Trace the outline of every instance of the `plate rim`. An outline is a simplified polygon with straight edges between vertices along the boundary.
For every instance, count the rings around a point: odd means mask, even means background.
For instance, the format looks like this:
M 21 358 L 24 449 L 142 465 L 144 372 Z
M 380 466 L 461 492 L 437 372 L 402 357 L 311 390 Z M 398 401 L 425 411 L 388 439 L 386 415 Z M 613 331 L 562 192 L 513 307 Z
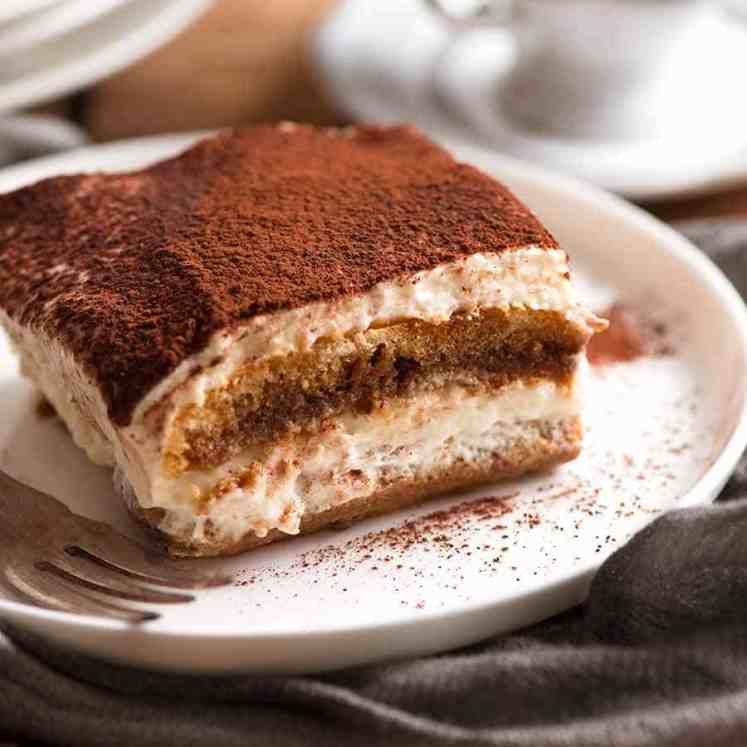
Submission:
M 638 207 L 597 187 L 509 157 L 490 154 L 494 167 L 502 169 L 508 182 L 514 177 L 540 184 L 542 189 L 559 197 L 571 193 L 574 200 L 592 204 L 610 216 L 633 225 L 655 237 L 657 246 L 674 258 L 690 266 L 721 301 L 738 331 L 738 351 L 747 368 L 747 307 L 732 284 L 710 259 L 681 234 Z M 181 639 L 280 643 L 301 638 L 316 643 L 342 634 L 356 636 L 381 633 L 387 630 L 401 632 L 488 613 L 491 608 L 515 604 L 531 596 L 559 590 L 563 587 L 585 584 L 602 563 L 593 560 L 549 581 L 540 581 L 519 591 L 491 600 L 482 599 L 463 603 L 453 610 L 420 611 L 403 620 L 341 625 L 326 622 L 312 630 L 282 629 L 257 630 L 247 634 L 232 630 L 218 630 L 182 625 L 178 628 L 150 631 L 147 626 L 139 628 L 140 635 L 173 640 Z M 0 170 L 0 193 L 32 181 L 69 169 L 77 161 L 94 153 L 100 159 L 123 159 L 133 153 L 145 153 L 156 158 L 169 156 L 211 132 L 198 131 L 136 138 L 81 147 L 65 153 L 36 159 Z M 729 477 L 747 444 L 747 381 L 743 384 L 741 409 L 731 433 L 713 463 L 696 483 L 678 500 L 677 509 L 710 503 Z M 96 617 L 42 609 L 23 602 L 0 597 L 0 618 L 11 616 L 13 622 L 23 619 L 35 619 L 77 629 L 82 637 L 86 632 L 117 633 L 132 631 L 132 626 Z M 462 161 L 471 148 L 458 144 L 459 157 Z M 483 159 L 484 151 L 477 150 Z
M 43 44 L 57 37 L 72 33 L 76 30 L 94 22 L 103 15 L 135 0 L 98 0 L 98 5 L 92 6 L 84 0 L 67 0 L 63 3 L 45 8 L 30 17 L 23 16 L 0 28 L 0 59 L 6 58 L 10 55 L 26 52 L 38 44 Z M 62 22 L 55 25 L 50 24 L 50 16 L 53 20 L 62 16 Z M 89 12 L 82 13 L 78 9 L 82 7 Z M 70 15 L 71 10 L 78 11 L 76 15 Z
M 214 0 L 161 0 L 156 8 L 136 27 L 121 31 L 113 42 L 95 46 L 91 53 L 72 56 L 45 69 L 15 77 L 8 81 L 0 81 L 0 112 L 8 112 L 24 107 L 40 104 L 79 89 L 95 81 L 113 75 L 127 66 L 151 53 L 181 32 L 207 10 Z M 128 10 L 127 5 L 108 13 L 123 13 Z M 103 23 L 108 19 L 105 14 L 92 24 Z M 39 44 L 55 44 L 55 39 Z M 71 36 L 83 28 L 69 32 Z
M 53 4 L 61 0 L 22 0 L 27 4 L 23 8 L 20 1 L 15 5 L 0 11 L 0 24 L 10 23 L 14 21 L 40 11 Z

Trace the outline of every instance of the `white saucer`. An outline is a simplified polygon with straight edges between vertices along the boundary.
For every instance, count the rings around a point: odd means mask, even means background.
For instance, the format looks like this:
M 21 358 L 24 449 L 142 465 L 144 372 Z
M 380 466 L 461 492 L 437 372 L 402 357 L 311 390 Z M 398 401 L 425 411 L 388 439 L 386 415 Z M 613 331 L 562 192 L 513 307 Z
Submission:
M 35 45 L 21 54 L 2 61 L 0 68 L 0 112 L 13 110 L 61 96 L 122 69 L 160 46 L 180 32 L 211 4 L 213 0 L 131 0 L 98 17 L 95 21 L 66 34 Z
M 706 257 L 671 229 L 625 203 L 595 189 L 501 157 L 484 158 L 479 151 L 460 150 L 459 156 L 507 181 L 543 219 L 572 254 L 575 267 L 595 308 L 616 297 L 645 306 L 670 328 L 676 354 L 610 366 L 590 376 L 586 445 L 581 458 L 555 471 L 436 500 L 414 509 L 360 523 L 348 529 L 295 539 L 227 560 L 195 561 L 203 569 L 217 568 L 237 574 L 238 585 L 199 593 L 197 602 L 164 608 L 161 619 L 139 627 L 46 611 L 0 598 L 0 617 L 56 643 L 97 656 L 158 669 L 203 672 L 239 671 L 309 672 L 449 649 L 532 623 L 577 603 L 584 597 L 592 574 L 606 556 L 664 509 L 707 503 L 716 496 L 747 444 L 747 310 L 731 285 Z M 58 497 L 76 511 L 107 522 L 129 534 L 139 533 L 112 490 L 110 471 L 90 464 L 57 421 L 36 415 L 33 388 L 20 378 L 8 347 L 0 339 L 0 466 L 12 475 Z M 64 171 L 134 168 L 185 147 L 191 136 L 177 136 L 91 147 L 0 171 L 0 192 Z M 454 506 L 489 496 L 512 496 L 513 508 L 503 515 L 495 498 L 477 511 L 472 503 L 455 513 Z M 409 546 L 413 528 L 422 540 Z M 406 531 L 400 529 L 406 519 L 417 522 Z M 433 517 L 434 510 L 453 509 Z
M 27 17 L 38 11 L 53 5 L 61 5 L 65 0 L 4 0 L 0 5 L 0 24 L 11 23 L 18 19 Z
M 316 37 L 316 56 L 333 98 L 343 110 L 356 119 L 415 122 L 437 139 L 461 140 L 494 151 L 537 162 L 638 200 L 672 197 L 725 187 L 747 180 L 747 98 L 736 93 L 743 88 L 743 72 L 747 67 L 747 28 L 716 13 L 701 26 L 701 53 L 689 66 L 672 71 L 671 102 L 666 115 L 681 122 L 670 138 L 634 143 L 606 143 L 535 136 L 520 129 L 499 109 L 497 90 L 514 57 L 510 39 L 503 31 L 473 31 L 453 41 L 443 21 L 428 10 L 422 0 L 402 0 L 396 3 L 372 3 L 365 0 L 345 0 L 333 11 Z

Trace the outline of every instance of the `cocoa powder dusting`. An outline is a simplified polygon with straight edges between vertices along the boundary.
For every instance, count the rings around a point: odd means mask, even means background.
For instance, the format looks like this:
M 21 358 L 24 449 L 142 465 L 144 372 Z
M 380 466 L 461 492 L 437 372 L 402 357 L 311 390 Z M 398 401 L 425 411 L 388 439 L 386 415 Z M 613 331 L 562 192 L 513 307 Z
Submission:
M 335 569 L 331 576 L 346 575 L 365 565 L 367 571 L 378 571 L 395 576 L 407 566 L 412 571 L 410 554 L 414 548 L 426 553 L 432 553 L 433 562 L 448 561 L 459 555 L 471 555 L 473 550 L 469 540 L 476 525 L 487 526 L 495 533 L 496 550 L 505 542 L 505 526 L 499 520 L 514 510 L 513 500 L 519 493 L 512 493 L 463 502 L 451 507 L 408 520 L 401 524 L 384 530 L 371 532 L 339 545 L 327 545 L 303 554 L 287 570 L 275 571 L 270 568 L 238 580 L 240 586 L 252 585 L 274 573 L 284 575 L 313 570 L 333 565 Z M 480 551 L 488 551 L 495 548 L 483 544 Z M 530 525 L 536 520 L 532 517 L 525 517 Z
M 668 354 L 672 352 L 671 347 L 665 338 L 666 330 L 662 325 L 647 318 L 643 312 L 625 304 L 617 303 L 597 315 L 609 321 L 609 327 L 604 331 L 593 336 L 586 347 L 587 356 L 591 364 L 597 366 L 634 360 L 643 356 Z
M 255 316 L 365 292 L 381 281 L 400 279 L 480 251 L 502 252 L 530 245 L 555 249 L 556 242 L 532 214 L 507 188 L 473 167 L 462 164 L 411 127 L 360 127 L 341 129 L 283 124 L 226 132 L 197 144 L 181 155 L 134 173 L 60 176 L 0 197 L 0 306 L 19 325 L 40 329 L 67 348 L 98 384 L 114 423 L 126 425 L 141 398 L 181 363 L 204 348 L 212 336 Z
M 513 507 L 511 500 L 516 494 L 493 496 L 474 501 L 466 501 L 451 507 L 409 520 L 399 526 L 377 532 L 370 533 L 351 542 L 355 550 L 369 552 L 385 546 L 394 553 L 405 554 L 414 546 L 434 545 L 453 550 L 457 547 L 454 541 L 459 532 L 464 530 L 473 522 L 485 522 L 495 520 L 512 511 Z

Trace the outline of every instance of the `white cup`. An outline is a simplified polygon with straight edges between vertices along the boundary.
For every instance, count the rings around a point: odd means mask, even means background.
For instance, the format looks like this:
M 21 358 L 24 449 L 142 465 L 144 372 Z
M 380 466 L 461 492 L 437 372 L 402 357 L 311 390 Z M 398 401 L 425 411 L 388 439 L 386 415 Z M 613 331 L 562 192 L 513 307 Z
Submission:
M 459 12 L 468 3 L 458 0 L 427 0 L 428 4 L 450 19 L 455 29 L 503 26 L 512 34 L 516 47 L 515 61 L 509 74 L 503 78 L 499 92 L 501 110 L 523 129 L 542 134 L 574 138 L 613 139 L 637 139 L 654 137 L 663 126 L 670 127 L 657 110 L 656 103 L 666 97 L 666 87 L 679 53 L 697 53 L 697 45 L 685 43 L 695 39 L 698 26 L 707 17 L 711 0 L 495 0 L 469 4 L 469 12 Z

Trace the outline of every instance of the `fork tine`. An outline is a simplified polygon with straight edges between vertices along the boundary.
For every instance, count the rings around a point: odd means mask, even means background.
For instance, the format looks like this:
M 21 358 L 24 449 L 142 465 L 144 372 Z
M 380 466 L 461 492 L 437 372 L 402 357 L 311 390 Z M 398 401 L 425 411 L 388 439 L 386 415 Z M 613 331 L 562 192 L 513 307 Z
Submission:
M 41 574 L 32 577 L 33 583 L 29 583 L 29 577 L 18 574 L 14 569 L 6 569 L 5 580 L 15 593 L 27 602 L 41 608 L 75 614 L 85 614 L 104 617 L 132 624 L 140 624 L 158 619 L 160 615 L 155 612 L 124 607 L 89 594 L 83 589 L 66 584 L 64 580 L 51 575 Z
M 129 601 L 163 604 L 169 604 L 182 603 L 194 601 L 194 596 L 181 593 L 173 593 L 151 590 L 132 584 L 117 586 L 111 584 L 111 574 L 107 572 L 80 573 L 72 567 L 66 567 L 62 564 L 44 560 L 36 562 L 34 566 L 36 570 L 56 576 L 68 582 L 85 588 L 93 592 Z
M 45 547 L 58 546 L 57 541 L 64 537 L 69 546 L 79 546 L 89 553 L 118 567 L 120 573 L 141 574 L 158 580 L 157 585 L 185 588 L 205 589 L 230 584 L 233 578 L 224 574 L 207 575 L 203 573 L 195 574 L 195 567 L 171 559 L 164 553 L 154 551 L 122 535 L 107 524 L 84 517 L 69 510 L 64 504 L 52 497 L 14 479 L 0 469 L 0 512 L 3 516 L 3 524 L 8 524 L 12 530 L 11 543 L 26 535 L 33 544 L 41 544 Z M 44 537 L 39 537 L 39 527 L 45 528 Z M 47 535 L 53 540 L 50 546 Z
M 230 582 L 230 578 L 226 576 L 200 576 L 186 575 L 182 576 L 146 573 L 122 566 L 98 555 L 78 545 L 68 545 L 63 549 L 69 557 L 81 558 L 132 580 L 157 586 L 194 590 L 218 587 Z
M 90 555 L 103 559 L 129 572 L 159 578 L 181 589 L 183 584 L 189 584 L 186 588 L 206 589 L 230 584 L 233 580 L 230 575 L 219 573 L 213 574 L 195 573 L 194 561 L 176 561 L 161 553 L 157 553 L 136 541 L 117 532 L 104 524 L 83 518 L 83 526 L 89 531 L 80 531 L 69 538 L 67 547 L 79 547 Z

